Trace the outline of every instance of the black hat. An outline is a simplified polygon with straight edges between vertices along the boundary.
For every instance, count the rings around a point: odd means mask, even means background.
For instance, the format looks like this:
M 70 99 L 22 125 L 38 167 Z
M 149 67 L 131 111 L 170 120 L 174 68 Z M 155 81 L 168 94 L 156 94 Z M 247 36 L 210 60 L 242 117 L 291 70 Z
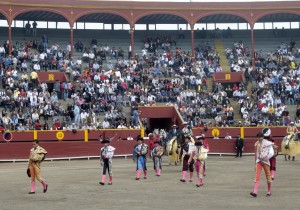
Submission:
M 204 140 L 204 138 L 205 137 L 201 136 L 196 139 L 198 140 Z
M 142 140 L 140 141 L 144 141 L 145 140 L 141 137 L 139 137 L 138 136 L 137 141 Z
M 102 144 L 109 143 L 111 142 L 108 140 L 102 140 L 101 142 Z
M 197 142 L 196 141 L 195 146 L 202 146 L 204 144 L 201 142 Z
M 257 135 L 257 137 L 264 137 L 263 133 L 261 132 L 260 131 Z

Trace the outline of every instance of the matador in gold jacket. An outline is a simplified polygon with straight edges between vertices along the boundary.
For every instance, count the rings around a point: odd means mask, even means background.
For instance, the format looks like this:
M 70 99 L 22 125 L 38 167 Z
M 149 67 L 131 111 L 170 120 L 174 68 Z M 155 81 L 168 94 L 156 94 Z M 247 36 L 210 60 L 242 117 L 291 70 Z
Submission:
M 35 194 L 35 179 L 37 179 L 43 186 L 43 192 L 46 193 L 48 186 L 45 182 L 41 177 L 40 173 L 41 167 L 41 163 L 45 158 L 46 153 L 47 155 L 47 151 L 43 148 L 39 146 L 39 141 L 34 141 L 33 143 L 33 147 L 30 151 L 29 161 L 28 166 L 29 171 L 30 169 L 31 184 L 31 192 L 30 190 L 29 194 Z

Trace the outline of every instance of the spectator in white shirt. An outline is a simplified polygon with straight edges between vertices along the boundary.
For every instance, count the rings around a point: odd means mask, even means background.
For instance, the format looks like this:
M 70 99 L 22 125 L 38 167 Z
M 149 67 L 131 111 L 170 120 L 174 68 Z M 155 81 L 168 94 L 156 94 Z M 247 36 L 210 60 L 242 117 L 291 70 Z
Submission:
M 84 109 L 83 112 L 82 111 L 80 118 L 81 116 L 81 122 L 83 125 L 86 121 L 88 114 Z
M 6 52 L 4 47 L 2 46 L 0 46 L 0 56 L 4 56 Z
M 229 134 L 228 132 L 225 137 L 225 139 L 232 139 L 232 138 Z
M 104 119 L 103 123 L 102 124 L 103 129 L 109 128 L 110 127 L 110 123 L 106 120 L 108 119 Z
M 24 72 L 28 72 L 28 66 L 26 62 L 26 60 L 24 60 L 21 65 L 21 70 Z
M 32 120 L 34 124 L 38 119 L 39 121 L 39 115 L 36 110 L 35 112 L 34 110 L 34 113 L 32 113 Z

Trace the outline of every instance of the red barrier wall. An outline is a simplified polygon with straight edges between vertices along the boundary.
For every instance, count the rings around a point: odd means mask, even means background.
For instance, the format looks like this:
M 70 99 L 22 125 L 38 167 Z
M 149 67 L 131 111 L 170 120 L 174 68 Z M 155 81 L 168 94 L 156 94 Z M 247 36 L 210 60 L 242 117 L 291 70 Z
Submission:
M 73 141 L 64 141 L 56 142 L 58 141 L 46 142 L 41 141 L 40 145 L 45 148 L 48 152 L 47 158 L 68 157 L 91 156 L 98 156 L 100 148 L 103 146 L 99 141 L 91 141 L 87 142 L 79 141 L 71 142 Z M 7 159 L 26 159 L 29 155 L 29 151 L 32 146 L 32 142 L 17 142 L 15 143 L 9 142 L 5 143 L 0 143 L 0 160 Z M 227 140 L 212 140 L 208 140 L 210 149 L 210 153 L 235 153 L 235 139 Z M 131 154 L 136 141 L 119 141 L 116 140 L 111 143 L 111 145 L 117 148 L 115 154 L 118 155 Z M 244 143 L 245 145 L 244 153 L 254 153 L 254 144 L 258 139 L 245 139 Z M 275 141 L 277 145 L 280 145 L 282 139 L 276 139 Z M 148 143 L 147 141 L 144 142 Z
M 225 128 L 221 128 L 217 127 L 219 128 L 210 128 L 206 131 L 205 132 L 203 128 L 194 128 L 193 131 L 194 136 L 197 136 L 201 134 L 205 134 L 206 137 L 211 138 L 213 137 L 214 130 L 218 130 L 219 131 L 219 135 L 217 135 L 221 138 L 224 138 L 228 132 L 234 139 L 239 133 L 242 137 L 242 133 L 243 134 L 245 138 L 256 137 L 257 133 L 263 131 L 261 130 L 265 127 L 243 127 Z M 271 131 L 271 135 L 274 137 L 283 137 L 287 135 L 286 131 L 286 127 L 270 127 Z
M 88 142 L 79 141 L 75 142 L 65 141 L 58 142 L 55 141 L 51 142 L 40 142 L 40 145 L 48 151 L 47 158 L 68 157 L 93 156 L 98 156 L 100 149 L 103 145 L 98 141 Z M 0 143 L 0 160 L 7 159 L 25 159 L 29 157 L 29 152 L 32 147 L 32 143 L 28 142 L 21 142 L 13 143 L 10 142 L 6 143 Z M 115 155 L 131 154 L 136 141 L 115 141 L 110 144 L 116 148 Z
M 141 130 L 137 129 L 129 129 L 131 130 L 123 129 L 102 129 L 98 130 L 94 130 L 88 131 L 88 137 L 89 141 L 92 140 L 98 140 L 100 135 L 101 135 L 105 138 L 109 138 L 115 136 L 115 140 L 121 137 L 122 139 L 126 139 L 130 135 L 134 138 L 141 134 Z M 56 136 L 58 132 L 63 132 L 64 134 L 63 141 L 84 141 L 84 132 L 83 130 L 79 130 L 74 133 L 71 131 L 65 131 L 59 130 L 53 131 L 48 130 L 50 131 L 36 131 L 37 133 L 37 138 L 35 139 L 42 141 L 56 141 L 58 140 Z M 13 138 L 11 142 L 12 143 L 16 142 L 33 141 L 34 137 L 34 131 L 12 131 Z M 2 137 L 1 136 L 0 141 L 4 141 Z
M 111 144 L 117 148 L 115 155 L 131 154 L 133 147 L 137 141 L 117 140 L 120 137 L 125 140 L 130 134 L 134 137 L 138 136 L 141 131 L 137 129 L 132 130 L 114 129 L 110 130 L 97 130 L 88 132 L 88 142 L 84 142 L 84 131 L 77 131 L 75 135 L 72 131 L 38 131 L 36 136 L 40 143 L 48 152 L 47 158 L 66 157 L 91 156 L 97 156 L 102 145 L 98 140 L 100 134 L 106 138 L 115 136 L 115 138 Z M 255 135 L 263 129 L 255 127 L 256 128 L 210 128 L 206 132 L 201 128 L 193 129 L 194 133 L 194 136 L 204 133 L 209 143 L 211 153 L 235 153 L 235 139 L 237 134 L 244 132 L 245 136 L 245 148 L 244 152 L 249 153 L 254 153 L 254 144 L 257 139 Z M 2 138 L 0 142 L 0 160 L 6 159 L 24 159 L 28 158 L 30 148 L 32 147 L 32 141 L 34 137 L 34 131 L 24 131 L 22 132 L 12 132 L 14 138 L 9 142 L 5 142 Z M 286 127 L 272 127 L 271 131 L 277 145 L 281 144 L 282 137 L 286 135 Z M 213 129 L 218 129 L 220 139 L 212 139 L 212 133 Z M 62 141 L 58 141 L 56 137 L 57 132 L 64 132 L 64 137 Z M 229 140 L 224 139 L 225 134 L 229 132 L 233 139 Z

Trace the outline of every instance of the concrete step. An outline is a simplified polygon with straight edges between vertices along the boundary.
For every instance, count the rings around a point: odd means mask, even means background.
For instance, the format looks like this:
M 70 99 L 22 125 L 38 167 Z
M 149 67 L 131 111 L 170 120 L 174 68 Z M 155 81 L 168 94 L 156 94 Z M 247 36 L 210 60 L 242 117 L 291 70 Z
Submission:
M 216 49 L 219 54 L 220 60 L 220 64 L 223 70 L 223 72 L 230 72 L 230 68 L 228 64 L 227 58 L 226 58 L 224 45 L 221 40 L 219 40 L 219 39 L 215 41 L 215 43 Z
M 296 116 L 297 106 L 295 105 L 286 105 L 287 112 L 288 110 L 289 112 L 289 116 L 290 116 L 292 120 L 294 120 Z
M 206 83 L 207 81 L 207 90 L 208 92 L 212 92 L 213 86 L 213 79 L 211 78 L 207 78 Z
M 242 118 L 239 112 L 240 110 L 240 105 L 235 101 L 231 98 L 229 99 L 230 101 L 230 103 L 234 111 L 234 120 L 237 121 L 242 120 Z

